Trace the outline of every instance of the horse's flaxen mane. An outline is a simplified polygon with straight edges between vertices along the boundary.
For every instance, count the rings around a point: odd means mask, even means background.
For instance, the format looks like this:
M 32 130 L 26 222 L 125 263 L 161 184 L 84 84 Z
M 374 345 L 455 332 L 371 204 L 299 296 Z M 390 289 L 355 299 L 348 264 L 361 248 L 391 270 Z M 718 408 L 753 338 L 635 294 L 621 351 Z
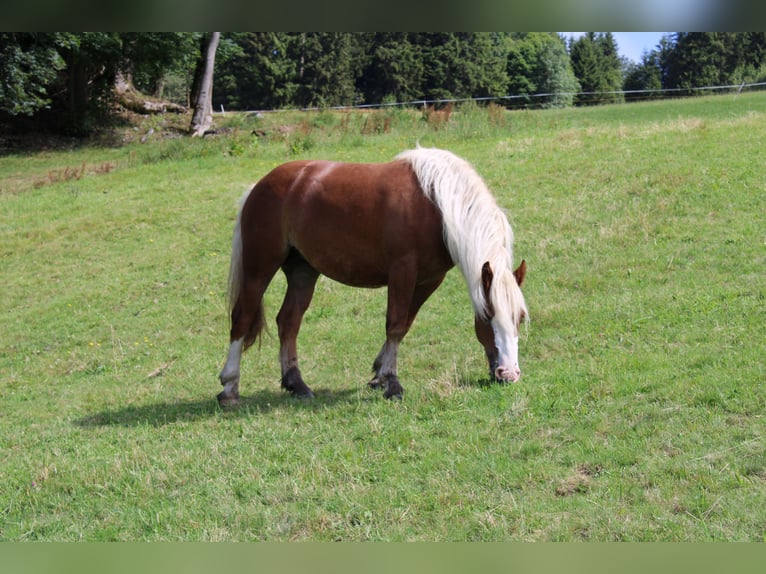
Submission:
M 481 276 L 483 263 L 489 261 L 494 274 L 494 279 L 490 293 L 491 304 L 494 309 L 496 318 L 502 321 L 513 321 L 517 325 L 527 313 L 523 297 L 512 272 L 513 254 L 513 233 L 510 224 L 481 177 L 468 162 L 445 150 L 421 147 L 400 153 L 396 159 L 407 161 L 411 166 L 424 192 L 437 206 L 442 214 L 445 242 L 454 262 L 465 278 L 476 313 L 484 317 L 488 315 L 488 303 L 485 299 Z

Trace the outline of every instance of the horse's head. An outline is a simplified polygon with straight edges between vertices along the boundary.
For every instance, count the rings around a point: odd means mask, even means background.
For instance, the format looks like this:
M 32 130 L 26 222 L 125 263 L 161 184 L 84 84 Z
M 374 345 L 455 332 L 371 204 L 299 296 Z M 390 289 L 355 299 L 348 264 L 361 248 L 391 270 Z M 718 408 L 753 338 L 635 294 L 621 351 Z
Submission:
M 526 273 L 526 263 L 524 259 L 516 270 L 504 269 L 496 277 L 488 261 L 483 265 L 481 278 L 486 304 L 485 315 L 477 314 L 475 320 L 475 330 L 478 339 L 484 347 L 489 362 L 490 376 L 502 382 L 517 382 L 521 376 L 518 353 L 518 345 L 521 323 L 527 320 L 527 309 L 521 289 Z

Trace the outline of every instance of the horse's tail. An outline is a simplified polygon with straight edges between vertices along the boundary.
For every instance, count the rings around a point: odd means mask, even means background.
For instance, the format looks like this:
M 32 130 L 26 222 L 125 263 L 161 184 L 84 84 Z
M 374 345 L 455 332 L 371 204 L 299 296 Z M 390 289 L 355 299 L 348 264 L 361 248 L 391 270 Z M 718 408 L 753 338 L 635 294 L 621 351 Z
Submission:
M 228 308 L 232 324 L 232 336 L 234 336 L 235 327 L 240 321 L 243 304 L 240 298 L 243 292 L 243 286 L 245 281 L 243 259 L 242 218 L 242 210 L 249 194 L 249 190 L 242 199 L 233 234 L 228 282 Z M 265 326 L 263 303 L 262 299 L 258 301 L 248 301 L 247 306 L 255 306 L 253 319 L 244 332 L 243 350 L 249 348 L 259 337 Z
M 229 313 L 232 313 L 235 307 L 242 289 L 243 278 L 242 243 L 242 238 L 241 219 L 242 211 L 240 207 L 233 233 L 230 264 L 228 280 L 228 307 Z

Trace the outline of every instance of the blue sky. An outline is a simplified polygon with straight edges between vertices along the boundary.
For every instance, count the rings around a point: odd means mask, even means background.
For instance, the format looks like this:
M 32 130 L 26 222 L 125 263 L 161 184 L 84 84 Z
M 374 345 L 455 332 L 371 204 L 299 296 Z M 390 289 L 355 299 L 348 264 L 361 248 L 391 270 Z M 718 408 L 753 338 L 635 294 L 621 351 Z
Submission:
M 635 62 L 639 62 L 643 51 L 650 51 L 656 47 L 663 35 L 668 34 L 668 32 L 612 32 L 617 44 L 620 55 L 627 57 Z M 565 36 L 579 37 L 585 32 L 563 32 Z

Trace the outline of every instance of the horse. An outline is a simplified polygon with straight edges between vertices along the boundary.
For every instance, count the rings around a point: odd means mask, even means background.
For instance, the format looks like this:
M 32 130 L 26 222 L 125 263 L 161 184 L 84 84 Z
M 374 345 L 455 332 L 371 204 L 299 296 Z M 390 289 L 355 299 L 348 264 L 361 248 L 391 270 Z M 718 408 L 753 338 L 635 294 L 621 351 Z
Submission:
M 229 274 L 229 310 L 231 322 L 228 354 L 218 380 L 224 388 L 217 396 L 221 407 L 238 404 L 241 356 L 259 338 L 265 325 L 263 296 L 273 276 L 281 268 L 288 282 L 285 297 L 276 318 L 280 345 L 281 387 L 296 397 L 314 398 L 299 369 L 296 341 L 303 315 L 309 307 L 319 274 L 346 285 L 363 288 L 387 287 L 386 340 L 373 363 L 370 388 L 383 388 L 383 397 L 401 399 L 404 391 L 397 375 L 397 351 L 425 300 L 439 287 L 448 271 L 456 265 L 466 281 L 474 312 L 474 330 L 488 360 L 491 379 L 502 382 L 519 381 L 518 341 L 521 321 L 528 321 L 528 312 L 521 288 L 527 269 L 525 260 L 513 271 L 513 232 L 508 219 L 475 169 L 465 160 L 446 150 L 418 147 L 401 153 L 387 163 L 352 163 L 302 160 L 279 165 L 257 182 L 243 198 L 234 228 Z

